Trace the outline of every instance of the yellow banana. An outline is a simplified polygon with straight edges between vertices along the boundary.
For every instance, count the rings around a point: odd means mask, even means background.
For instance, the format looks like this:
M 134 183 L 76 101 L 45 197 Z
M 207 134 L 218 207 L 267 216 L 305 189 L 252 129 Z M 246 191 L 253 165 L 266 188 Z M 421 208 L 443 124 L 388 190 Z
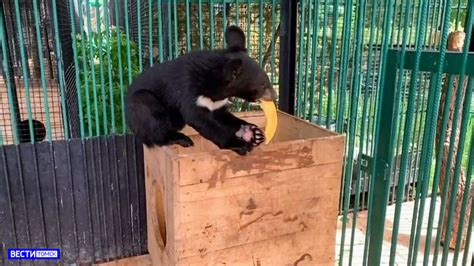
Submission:
M 259 105 L 263 111 L 266 119 L 265 134 L 265 144 L 268 144 L 274 136 L 277 128 L 277 114 L 276 107 L 273 101 L 261 101 L 260 100 Z

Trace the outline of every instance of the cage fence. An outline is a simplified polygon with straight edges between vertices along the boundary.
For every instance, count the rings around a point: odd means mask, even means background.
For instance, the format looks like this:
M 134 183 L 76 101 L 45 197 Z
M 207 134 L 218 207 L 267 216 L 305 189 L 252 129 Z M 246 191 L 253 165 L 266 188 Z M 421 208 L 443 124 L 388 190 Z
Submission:
M 237 24 L 246 32 L 248 51 L 266 69 L 276 89 L 278 83 L 279 7 L 276 1 L 131 1 L 75 1 L 66 0 L 57 2 L 42 1 L 33 4 L 13 1 L 7 1 L 3 4 L 4 34 L 13 38 L 6 38 L 3 60 L 8 67 L 2 71 L 4 79 L 2 83 L 2 118 L 1 125 L 4 144 L 79 137 L 83 138 L 111 134 L 122 134 L 127 132 L 123 110 L 125 93 L 128 85 L 137 74 L 153 64 L 174 58 L 190 50 L 224 48 L 224 29 L 231 24 Z M 242 102 L 237 102 L 236 111 L 250 108 Z
M 60 96 L 57 88 L 55 71 L 56 59 L 53 51 L 51 25 L 46 18 L 49 17 L 49 8 L 46 2 L 36 3 L 26 2 L 21 5 L 15 6 L 12 0 L 3 3 L 3 14 L 2 18 L 4 37 L 2 44 L 2 63 L 8 67 L 2 69 L 2 82 L 0 82 L 0 90 L 2 105 L 0 126 L 5 144 L 31 141 L 30 135 L 35 136 L 35 141 L 46 139 L 45 124 L 48 119 L 50 124 L 49 139 L 63 139 L 63 122 L 61 118 L 61 107 L 59 103 Z M 30 119 L 32 123 L 33 134 L 30 134 L 29 125 Z M 20 41 L 19 31 L 24 44 L 19 46 Z M 16 127 L 11 122 L 15 120 Z M 15 137 L 14 130 L 18 131 Z M 44 109 L 48 109 L 47 114 Z M 36 36 L 38 32 L 42 33 Z
M 346 159 L 340 203 L 341 217 L 341 227 L 340 242 L 337 250 L 339 254 L 339 264 L 367 264 L 369 257 L 369 247 L 371 224 L 364 212 L 373 208 L 373 201 L 380 202 L 386 195 L 388 204 L 397 210 L 379 222 L 396 232 L 391 237 L 392 250 L 384 248 L 381 262 L 393 264 L 395 260 L 415 264 L 441 259 L 441 255 L 430 256 L 427 252 L 422 259 L 414 255 L 418 250 L 412 242 L 421 235 L 420 231 L 415 231 L 415 224 L 428 221 L 428 217 L 417 218 L 420 204 L 421 189 L 425 184 L 430 188 L 428 197 L 435 199 L 442 194 L 432 182 L 441 175 L 435 168 L 444 169 L 446 165 L 441 166 L 443 160 L 428 151 L 440 138 L 429 137 L 427 128 L 442 128 L 431 116 L 434 106 L 433 95 L 440 86 L 446 86 L 453 77 L 446 73 L 461 73 L 450 70 L 439 74 L 425 71 L 420 73 L 401 68 L 389 76 L 397 80 L 397 97 L 393 96 L 392 100 L 397 102 L 398 109 L 381 115 L 383 91 L 386 82 L 385 69 L 391 65 L 403 63 L 404 58 L 385 57 L 389 49 L 395 49 L 404 54 L 414 51 L 434 51 L 445 54 L 447 42 L 447 33 L 466 32 L 466 39 L 462 39 L 462 46 L 467 50 L 472 41 L 468 40 L 472 29 L 472 23 L 469 19 L 472 13 L 472 1 L 427 2 L 423 1 L 353 1 L 298 1 L 296 100 L 295 114 L 332 130 L 345 133 L 347 137 Z M 378 159 L 376 145 L 381 139 L 377 132 L 383 119 L 396 121 L 392 132 L 384 132 L 390 135 L 392 143 L 387 149 L 392 153 L 387 162 L 390 166 L 386 184 L 382 187 L 375 183 L 374 164 Z M 405 253 L 405 247 L 397 246 L 401 202 L 415 202 L 413 214 L 403 213 L 407 217 L 412 217 L 416 221 L 411 223 L 413 227 L 406 232 L 410 236 L 406 255 L 400 256 L 395 247 Z M 451 160 L 460 163 L 461 175 L 468 174 L 468 179 L 460 183 L 470 184 L 472 176 L 468 170 L 468 161 L 473 155 L 467 151 L 461 160 Z M 473 127 L 467 127 L 468 137 L 461 143 L 448 140 L 450 148 L 461 144 L 467 149 L 472 145 L 469 137 Z M 472 105 L 464 105 L 458 109 L 467 110 L 466 121 L 472 120 Z M 456 254 L 443 252 L 443 261 L 455 259 L 460 249 L 458 245 Z M 367 222 L 367 232 L 360 236 L 360 223 Z M 440 208 L 440 202 L 433 200 L 430 212 Z M 443 212 L 431 216 L 430 220 L 444 216 Z M 438 235 L 435 252 L 439 252 L 440 239 Z M 387 191 L 379 195 L 373 189 Z M 466 200 L 466 206 L 470 209 L 470 200 Z M 469 187 L 462 195 L 469 195 Z M 363 243 L 361 251 L 356 243 Z M 434 228 L 430 228 L 426 234 L 431 234 Z M 466 249 L 464 259 L 470 253 Z M 455 149 L 451 148 L 450 153 L 456 153 Z M 441 76 L 439 83 L 433 82 Z M 385 234 L 377 230 L 378 235 Z
M 342 233 L 337 251 L 340 264 L 358 264 L 356 258 L 361 253 L 361 264 L 367 264 L 372 225 L 366 217 L 365 235 L 360 236 L 359 222 L 364 222 L 363 215 L 386 196 L 390 208 L 387 214 L 395 224 L 380 217 L 380 223 L 389 228 L 398 228 L 402 213 L 410 218 L 408 248 L 398 246 L 398 229 L 391 236 L 391 249 L 385 249 L 379 255 L 393 263 L 398 256 L 397 249 L 407 253 L 404 258 L 411 264 L 432 262 L 436 260 L 458 260 L 461 253 L 464 266 L 468 263 L 469 238 L 450 252 L 441 249 L 441 229 L 435 225 L 451 218 L 444 218 L 443 208 L 454 217 L 454 209 L 445 204 L 454 198 L 447 195 L 465 177 L 461 207 L 467 214 L 469 210 L 473 160 L 473 102 L 459 100 L 458 111 L 467 113 L 456 121 L 438 121 L 434 114 L 447 114 L 435 106 L 449 106 L 441 95 L 456 83 L 452 74 L 471 76 L 472 54 L 465 56 L 464 72 L 450 64 L 448 69 L 426 69 L 422 71 L 400 67 L 387 75 L 386 69 L 392 65 L 427 65 L 415 58 L 415 51 L 436 53 L 425 62 L 436 64 L 435 56 L 445 57 L 448 32 L 464 31 L 467 35 L 462 46 L 473 51 L 472 31 L 473 1 L 399 1 L 392 2 L 373 0 L 298 1 L 297 19 L 295 115 L 333 130 L 345 133 L 347 137 L 346 156 L 340 205 Z M 239 25 L 246 33 L 249 54 L 265 68 L 277 90 L 279 78 L 281 13 L 280 1 L 143 0 L 79 1 L 73 0 L 55 1 L 55 9 L 50 1 L 11 1 L 3 1 L 1 14 L 3 79 L 0 83 L 1 103 L 0 127 L 2 144 L 73 138 L 80 138 L 127 133 L 123 110 L 125 90 L 133 77 L 151 65 L 172 59 L 191 50 L 220 48 L 224 46 L 224 30 L 229 24 Z M 386 162 L 390 166 L 387 184 L 381 187 L 375 184 L 374 171 L 378 145 L 383 137 L 378 133 L 383 120 L 393 120 L 389 151 L 391 155 Z M 384 91 L 388 77 L 397 81 L 392 99 L 398 108 L 389 114 L 382 114 Z M 415 244 L 420 236 L 436 235 L 434 243 L 437 258 L 433 258 L 429 247 L 422 251 Z M 447 155 L 433 150 L 443 138 L 440 132 L 449 127 L 457 133 L 448 141 Z M 444 174 L 440 170 L 450 168 L 459 170 L 450 174 L 453 181 L 448 182 L 451 186 L 435 184 Z M 472 210 L 470 218 L 457 225 L 472 233 Z M 401 202 L 414 205 L 411 211 L 401 211 Z M 238 111 L 250 108 L 239 101 L 234 110 Z M 400 53 L 388 58 L 389 50 Z M 442 159 L 450 157 L 453 167 Z M 458 159 L 458 146 L 464 155 Z M 472 92 L 472 84 L 464 90 Z M 39 138 L 30 138 L 36 131 Z

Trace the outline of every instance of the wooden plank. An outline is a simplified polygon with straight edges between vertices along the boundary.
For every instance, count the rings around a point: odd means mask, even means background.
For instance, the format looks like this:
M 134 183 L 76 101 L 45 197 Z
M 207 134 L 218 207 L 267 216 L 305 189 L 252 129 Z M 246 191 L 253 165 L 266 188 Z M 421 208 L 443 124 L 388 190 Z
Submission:
M 176 265 L 184 266 L 199 265 L 246 265 L 250 266 L 255 265 L 292 265 L 303 266 L 326 265 L 335 265 L 334 253 L 335 244 L 335 237 L 323 232 L 312 230 L 285 235 L 231 248 L 219 250 L 182 259 Z M 318 243 L 326 243 L 322 246 Z
M 208 184 L 213 184 L 214 181 L 205 182 L 189 186 L 184 186 L 180 187 L 180 195 L 179 202 L 182 203 L 208 200 L 209 199 L 215 199 L 227 197 L 230 195 L 243 195 L 253 193 L 259 194 L 264 193 L 282 185 L 289 184 L 297 184 L 301 182 L 316 182 L 323 184 L 334 182 L 335 178 L 337 183 L 341 177 L 336 174 L 341 168 L 339 163 L 330 163 L 332 164 L 317 165 L 306 168 L 292 169 L 284 171 L 262 173 L 262 174 L 243 176 L 230 179 L 226 179 L 211 186 Z
M 307 168 L 264 174 L 260 176 L 249 176 L 232 179 L 218 187 L 205 190 L 199 185 L 180 187 L 180 197 L 181 201 L 179 205 L 181 217 L 179 233 L 176 239 L 182 257 L 199 254 L 204 247 L 208 251 L 221 249 L 261 240 L 270 237 L 298 232 L 302 230 L 326 230 L 325 225 L 335 225 L 337 218 L 337 207 L 341 168 L 339 164 L 335 163 L 331 165 L 323 165 Z
M 225 151 L 205 153 L 200 153 L 178 158 L 179 164 L 180 178 L 179 182 L 180 186 L 190 185 L 208 182 L 212 183 L 223 182 L 223 180 L 242 176 L 260 174 L 277 171 L 309 167 L 320 164 L 328 164 L 341 161 L 344 147 L 344 137 L 332 137 L 303 141 L 296 141 L 260 146 L 251 153 L 245 156 L 240 156 L 230 151 Z
M 281 112 L 278 112 L 278 118 L 279 120 L 275 136 L 271 143 L 285 142 L 297 140 L 320 138 L 325 137 L 338 136 L 337 134 L 319 126 Z M 188 136 L 195 142 L 195 146 L 187 148 L 183 148 L 177 145 L 167 147 L 180 155 L 216 151 L 218 150 L 217 146 L 199 136 L 195 130 L 187 126 L 181 131 Z M 256 125 L 260 128 L 264 129 L 265 125 L 265 118 L 262 112 L 248 112 L 244 113 L 237 113 L 235 115 L 247 121 Z
M 165 153 L 159 151 L 161 149 L 150 149 L 144 148 L 145 168 L 146 206 L 147 204 L 147 220 L 148 248 L 150 252 L 150 257 L 153 262 L 159 262 L 164 263 L 168 261 L 167 255 L 164 248 L 166 239 L 165 206 L 163 202 L 166 195 L 164 194 L 164 183 L 165 177 L 161 177 L 162 173 L 159 168 L 159 165 L 155 163 L 155 159 L 165 164 Z

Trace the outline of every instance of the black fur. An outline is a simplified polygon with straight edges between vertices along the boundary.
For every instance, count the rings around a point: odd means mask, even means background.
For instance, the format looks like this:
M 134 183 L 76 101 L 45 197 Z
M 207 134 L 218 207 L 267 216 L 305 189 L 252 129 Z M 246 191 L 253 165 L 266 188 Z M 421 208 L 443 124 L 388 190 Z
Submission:
M 18 123 L 19 142 L 22 143 L 26 143 L 31 142 L 30 133 L 29 120 L 23 120 Z M 44 140 L 46 136 L 46 130 L 44 125 L 40 121 L 32 119 L 33 130 L 33 134 L 34 142 L 39 142 Z
M 235 26 L 230 26 L 226 32 L 227 48 L 213 51 L 195 51 L 171 61 L 155 65 L 142 73 L 132 82 L 127 93 L 126 104 L 126 113 L 128 125 L 137 137 L 147 146 L 178 144 L 185 147 L 193 145 L 191 139 L 179 132 L 186 124 L 197 130 L 201 135 L 214 143 L 220 148 L 233 150 L 239 154 L 244 155 L 262 142 L 263 132 L 255 126 L 234 116 L 228 111 L 226 106 L 214 111 L 198 106 L 196 102 L 199 96 L 204 96 L 216 101 L 232 97 L 237 97 L 250 101 L 255 101 L 262 98 L 275 99 L 276 95 L 266 74 L 255 61 L 250 58 L 246 52 L 245 43 L 245 36 L 242 30 Z M 253 131 L 253 139 L 248 142 L 235 135 L 237 131 L 242 130 L 242 125 L 247 130 Z

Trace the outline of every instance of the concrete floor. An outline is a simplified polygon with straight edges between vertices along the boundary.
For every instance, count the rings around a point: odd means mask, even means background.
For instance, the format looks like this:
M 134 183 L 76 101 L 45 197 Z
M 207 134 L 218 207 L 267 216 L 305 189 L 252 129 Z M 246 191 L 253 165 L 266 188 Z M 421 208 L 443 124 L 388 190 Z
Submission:
M 396 254 L 395 265 L 407 265 L 408 259 L 408 249 L 410 241 L 411 223 L 413 212 L 414 202 L 403 203 L 400 223 L 397 248 Z M 364 250 L 365 233 L 366 229 L 367 211 L 357 213 L 357 219 L 354 240 L 354 245 L 352 261 L 352 265 L 362 265 L 362 258 Z M 393 219 L 395 211 L 395 205 L 388 206 L 385 224 L 385 228 L 382 258 L 382 265 L 388 265 L 391 244 L 390 246 L 393 224 Z M 425 238 L 429 209 L 430 198 L 427 198 L 424 215 L 422 231 L 416 265 L 422 265 L 424 257 Z M 346 233 L 344 247 L 343 265 L 349 265 L 349 257 L 352 228 L 352 215 L 350 215 L 346 228 Z M 438 209 L 435 214 L 435 218 L 431 252 L 429 261 L 429 265 L 432 265 L 437 224 L 437 219 L 439 210 L 440 200 L 438 197 L 437 202 Z M 341 242 L 342 224 L 342 216 L 338 224 L 336 255 L 337 265 L 339 262 L 339 254 Z M 474 236 L 471 240 L 468 263 L 466 264 L 471 266 L 471 262 L 474 244 Z M 453 265 L 453 259 L 454 251 L 450 251 L 448 258 L 448 265 Z M 458 261 L 456 265 L 461 265 L 464 252 L 460 252 Z M 442 249 L 438 257 L 438 266 L 441 263 Z

